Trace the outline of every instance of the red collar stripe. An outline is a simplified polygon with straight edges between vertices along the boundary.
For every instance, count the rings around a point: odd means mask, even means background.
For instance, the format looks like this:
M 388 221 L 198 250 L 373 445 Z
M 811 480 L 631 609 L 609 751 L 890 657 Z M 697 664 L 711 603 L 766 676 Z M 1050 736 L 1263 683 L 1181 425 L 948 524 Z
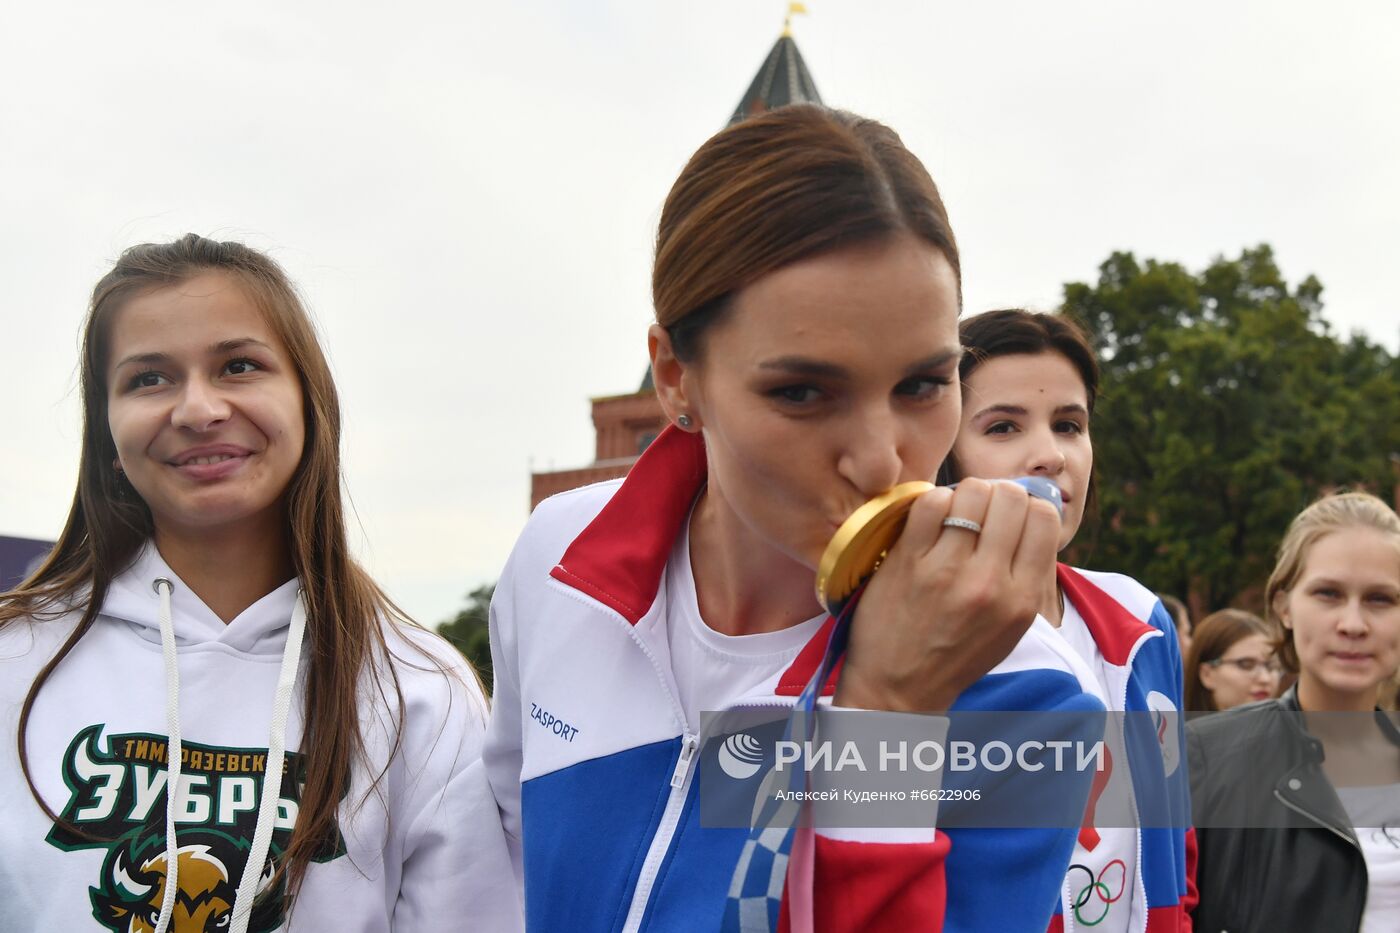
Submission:
M 707 466 L 702 438 L 668 426 L 635 463 L 621 487 L 582 533 L 573 541 L 550 575 L 599 601 L 636 625 L 654 603 L 673 545 L 706 478 Z
M 708 474 L 703 439 L 669 426 L 649 447 L 633 467 L 620 488 L 588 526 L 574 539 L 550 576 L 608 606 L 634 625 L 648 613 L 656 598 L 672 547 Z M 823 658 L 834 621 L 828 619 L 781 677 L 776 694 L 798 696 Z M 832 695 L 842 667 L 838 661 L 823 692 Z
M 1079 612 L 1106 662 L 1120 667 L 1127 665 L 1133 648 L 1143 636 L 1156 631 L 1154 627 L 1138 619 L 1119 603 L 1074 569 L 1062 564 L 1057 564 L 1057 579 L 1067 597 Z
M 783 674 L 774 691 L 777 696 L 799 696 L 816 672 L 824 657 L 835 622 L 834 618 L 828 617 Z M 823 686 L 822 695 L 833 695 L 844 663 L 844 655 L 834 665 L 827 683 Z

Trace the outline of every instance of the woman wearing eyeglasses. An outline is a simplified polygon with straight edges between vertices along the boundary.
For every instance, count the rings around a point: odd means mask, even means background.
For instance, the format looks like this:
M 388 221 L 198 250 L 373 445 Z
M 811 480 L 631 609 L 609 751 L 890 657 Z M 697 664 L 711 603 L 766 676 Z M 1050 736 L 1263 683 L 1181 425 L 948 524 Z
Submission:
M 1274 655 L 1270 629 L 1263 619 L 1244 610 L 1226 609 L 1210 614 L 1194 629 L 1192 645 L 1184 668 L 1186 672 L 1185 696 L 1186 710 L 1212 712 L 1272 698 L 1277 691 L 1281 669 Z
M 1199 850 L 1196 930 L 1245 933 L 1283 930 L 1376 933 L 1400 928 L 1400 735 L 1392 719 L 1376 709 L 1383 688 L 1400 664 L 1400 518 L 1381 500 L 1369 494 L 1349 493 L 1324 497 L 1295 518 L 1281 546 L 1278 563 L 1266 586 L 1266 610 L 1282 629 L 1278 653 L 1285 666 L 1298 673 L 1298 683 L 1278 699 L 1196 719 L 1187 727 L 1192 804 Z

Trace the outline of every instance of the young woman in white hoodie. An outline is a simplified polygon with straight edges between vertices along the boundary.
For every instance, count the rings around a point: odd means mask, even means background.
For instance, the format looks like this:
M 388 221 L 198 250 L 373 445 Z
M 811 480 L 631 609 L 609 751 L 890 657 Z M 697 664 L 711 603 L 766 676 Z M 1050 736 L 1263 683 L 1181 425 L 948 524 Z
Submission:
M 488 706 L 473 670 L 444 640 L 413 625 L 348 553 L 340 486 L 340 413 L 333 381 L 311 321 L 282 269 L 257 250 L 190 235 L 177 241 L 129 248 L 94 290 L 79 363 L 84 419 L 78 484 L 65 529 L 42 569 L 0 599 L 0 729 L 16 743 L 0 761 L 0 928 L 81 931 L 507 930 L 519 923 L 507 854 L 493 808 L 482 813 L 479 754 Z

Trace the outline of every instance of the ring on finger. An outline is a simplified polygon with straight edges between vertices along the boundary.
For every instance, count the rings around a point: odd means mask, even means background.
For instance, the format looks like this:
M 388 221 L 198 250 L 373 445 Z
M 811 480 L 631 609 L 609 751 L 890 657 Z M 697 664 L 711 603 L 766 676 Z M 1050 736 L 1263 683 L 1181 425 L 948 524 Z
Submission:
M 943 519 L 941 523 L 943 527 L 957 528 L 966 530 L 978 535 L 982 530 L 982 525 L 978 522 L 974 520 L 954 516 L 950 516 Z

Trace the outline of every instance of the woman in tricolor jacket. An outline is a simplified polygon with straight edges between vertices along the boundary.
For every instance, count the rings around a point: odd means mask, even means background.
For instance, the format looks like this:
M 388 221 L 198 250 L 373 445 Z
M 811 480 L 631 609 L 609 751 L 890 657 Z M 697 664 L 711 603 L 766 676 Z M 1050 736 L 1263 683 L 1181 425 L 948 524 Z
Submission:
M 490 609 L 496 700 L 484 755 L 507 833 L 518 845 L 529 929 L 540 931 L 765 929 L 1037 931 L 1049 923 L 1076 829 L 1003 837 L 1002 861 L 963 890 L 944 882 L 961 858 L 996 861 L 982 844 L 959 850 L 931 825 L 901 830 L 818 830 L 806 869 L 777 842 L 751 846 L 747 830 L 702 827 L 696 777 L 702 710 L 790 707 L 823 658 L 832 624 L 813 595 L 817 561 L 838 526 L 864 501 L 906 480 L 930 480 L 951 446 L 959 420 L 959 256 L 943 205 L 929 174 L 892 131 L 876 122 L 815 106 L 793 106 L 752 118 L 718 133 L 693 156 L 665 201 L 657 239 L 649 345 L 657 395 L 671 423 L 622 480 L 557 495 L 538 507 L 507 564 Z M 1103 710 L 1071 668 L 1074 660 L 1047 625 L 1034 623 L 1039 581 L 1052 572 L 1059 525 L 1054 509 L 1014 485 L 971 482 L 924 493 L 858 606 L 844 665 L 823 687 L 833 705 L 903 714 L 945 711 L 975 682 L 985 709 Z M 944 924 L 945 909 L 965 899 L 984 908 L 972 922 Z M 945 717 L 904 716 L 930 740 L 943 738 Z M 1079 808 L 1090 788 L 1088 775 L 1069 786 Z M 754 883 L 754 859 L 768 866 Z
M 1110 718 L 1106 735 L 1108 765 L 1095 783 L 1050 930 L 1094 929 L 1096 933 L 1159 933 L 1190 928 L 1186 913 L 1194 902 L 1194 837 L 1189 833 L 1188 779 L 1182 758 L 1182 668 L 1173 620 L 1151 590 L 1124 575 L 1080 570 L 1061 564 L 1046 571 L 1039 588 L 1038 611 L 1068 648 L 1076 668 L 1109 710 L 1128 714 Z M 1080 329 L 1061 316 L 1010 309 L 983 313 L 961 322 L 960 337 L 966 352 L 961 368 L 963 403 L 960 431 L 942 478 L 1044 476 L 1060 487 L 1065 508 L 1057 546 L 1064 548 L 1073 540 L 1094 494 L 1091 422 L 1100 378 L 1096 358 Z M 952 863 L 947 876 L 950 887 L 963 881 Z M 955 849 L 963 840 L 963 831 L 950 831 Z

